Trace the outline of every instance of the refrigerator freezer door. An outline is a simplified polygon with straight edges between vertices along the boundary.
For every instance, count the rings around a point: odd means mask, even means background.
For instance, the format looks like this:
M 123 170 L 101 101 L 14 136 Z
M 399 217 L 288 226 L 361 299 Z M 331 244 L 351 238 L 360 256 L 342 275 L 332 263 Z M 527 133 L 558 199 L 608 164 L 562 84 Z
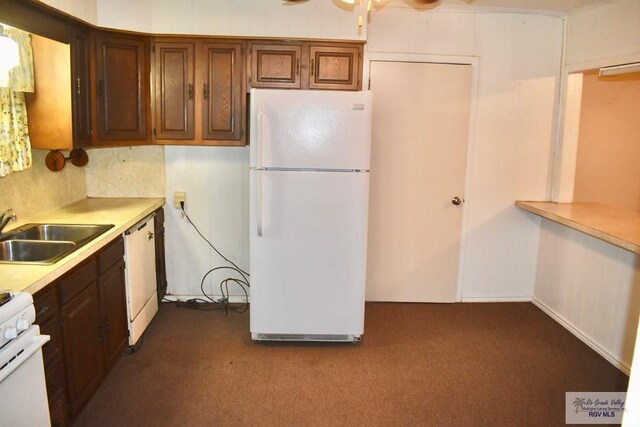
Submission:
M 308 91 L 292 90 L 254 89 L 251 92 L 251 110 L 250 167 L 255 168 L 272 168 L 368 170 L 370 158 L 371 120 L 371 92 Z
M 251 170 L 251 183 L 250 234 L 251 308 L 250 327 L 253 339 L 287 339 L 348 340 L 346 336 L 358 337 L 363 333 L 369 173 L 316 172 L 308 171 L 261 171 Z

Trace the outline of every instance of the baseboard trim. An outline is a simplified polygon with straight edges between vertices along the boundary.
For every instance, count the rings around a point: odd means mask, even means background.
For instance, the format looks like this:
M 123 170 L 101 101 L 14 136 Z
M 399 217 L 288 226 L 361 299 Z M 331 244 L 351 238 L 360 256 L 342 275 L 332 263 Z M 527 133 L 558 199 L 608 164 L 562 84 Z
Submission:
M 531 302 L 531 297 L 463 297 L 461 302 L 465 303 L 468 302 L 472 303 L 479 302 L 477 303 L 484 302 Z
M 618 369 L 628 376 L 630 375 L 630 366 L 612 354 L 598 343 L 591 337 L 581 331 L 575 326 L 561 315 L 533 296 L 531 302 L 582 341 L 603 357 Z
M 173 302 L 178 301 L 186 301 L 192 299 L 198 299 L 207 300 L 202 294 L 198 295 L 184 295 L 168 294 L 164 296 L 164 300 Z M 243 295 L 231 295 L 229 299 L 231 303 L 246 303 L 246 297 Z M 213 295 L 212 298 L 217 300 L 223 297 L 220 295 Z

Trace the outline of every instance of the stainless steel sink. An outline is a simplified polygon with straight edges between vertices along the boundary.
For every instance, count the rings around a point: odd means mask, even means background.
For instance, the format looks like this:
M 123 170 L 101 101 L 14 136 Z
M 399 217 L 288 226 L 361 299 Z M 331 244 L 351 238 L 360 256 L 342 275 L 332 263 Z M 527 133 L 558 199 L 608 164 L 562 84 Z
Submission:
M 4 262 L 19 263 L 52 263 L 63 257 L 75 249 L 76 244 L 68 241 L 44 241 L 22 240 L 5 240 L 0 243 L 0 261 Z
M 40 224 L 27 224 L 4 235 L 0 240 L 0 263 L 52 264 L 80 248 L 108 230 L 115 226 L 111 224 L 102 225 L 94 224 L 56 224 L 42 223 Z
M 114 226 L 112 225 L 95 225 L 73 224 L 30 224 L 20 228 L 19 230 L 11 233 L 11 239 L 30 240 L 67 241 L 77 243 L 96 237 Z

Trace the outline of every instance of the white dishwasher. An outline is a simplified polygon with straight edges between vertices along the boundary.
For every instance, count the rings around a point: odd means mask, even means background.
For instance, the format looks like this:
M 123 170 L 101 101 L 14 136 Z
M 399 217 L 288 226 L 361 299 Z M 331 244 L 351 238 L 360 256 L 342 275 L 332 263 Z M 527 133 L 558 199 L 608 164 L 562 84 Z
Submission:
M 127 306 L 129 333 L 129 345 L 132 346 L 136 344 L 157 312 L 158 310 L 156 272 L 155 242 L 154 235 L 154 215 L 151 215 L 138 223 L 124 233 Z

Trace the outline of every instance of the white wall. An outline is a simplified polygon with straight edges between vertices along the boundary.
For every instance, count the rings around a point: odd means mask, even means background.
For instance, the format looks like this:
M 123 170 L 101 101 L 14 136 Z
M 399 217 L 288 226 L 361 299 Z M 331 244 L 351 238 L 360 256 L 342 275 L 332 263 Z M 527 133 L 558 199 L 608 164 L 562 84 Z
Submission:
M 625 371 L 630 363 L 638 316 L 640 280 L 638 257 L 614 246 L 584 236 L 577 232 L 545 223 L 540 242 L 540 256 L 533 299 L 543 303 L 553 316 L 565 322 L 567 326 Z M 562 136 L 557 152 L 556 173 L 554 180 L 555 194 L 564 201 L 572 197 L 577 145 L 577 126 L 581 89 L 581 78 L 567 79 L 568 72 L 640 60 L 640 3 L 636 0 L 614 0 L 593 8 L 583 9 L 568 17 L 564 77 L 569 84 L 563 96 L 570 111 L 563 111 Z M 555 253 L 559 259 L 554 259 L 548 253 Z
M 575 67 L 585 66 L 583 69 L 594 68 L 604 65 L 620 64 L 640 60 L 640 0 L 613 0 L 587 9 L 581 9 L 569 16 L 568 21 L 566 52 L 566 64 Z
M 552 221 L 543 220 L 541 232 L 535 290 L 535 302 L 622 370 L 628 373 L 631 364 L 640 310 L 640 256 Z
M 171 0 L 145 0 L 133 2 L 126 0 L 98 0 L 98 24 L 102 26 L 158 33 L 249 36 L 290 37 L 341 39 L 357 39 L 364 40 L 366 36 L 366 22 L 361 30 L 357 25 L 357 19 L 361 6 L 342 6 L 337 2 L 322 0 L 311 0 L 307 2 L 287 5 L 279 0 L 193 0 L 182 2 Z
M 67 13 L 92 24 L 97 23 L 97 0 L 38 0 L 43 3 Z
M 180 147 L 170 146 L 165 148 L 166 200 L 166 262 L 169 293 L 179 296 L 201 296 L 200 283 L 205 273 L 211 268 L 226 265 L 203 240 L 172 205 L 174 191 L 186 191 L 186 211 L 199 230 L 224 255 L 246 271 L 249 265 L 249 210 L 248 206 L 249 148 L 219 147 Z M 209 275 L 205 289 L 210 294 L 220 295 L 218 283 L 229 275 L 229 270 Z M 234 286 L 231 294 L 242 295 L 242 291 Z
M 540 219 L 529 217 L 514 207 L 514 200 L 545 200 L 548 196 L 551 152 L 555 125 L 555 104 L 560 73 L 563 20 L 557 17 L 533 15 L 450 12 L 417 12 L 404 8 L 386 8 L 372 16 L 366 52 L 399 52 L 465 56 L 470 55 L 479 57 L 477 111 L 472 123 L 463 232 L 466 236 L 466 246 L 462 254 L 462 300 L 530 299 L 533 291 Z

